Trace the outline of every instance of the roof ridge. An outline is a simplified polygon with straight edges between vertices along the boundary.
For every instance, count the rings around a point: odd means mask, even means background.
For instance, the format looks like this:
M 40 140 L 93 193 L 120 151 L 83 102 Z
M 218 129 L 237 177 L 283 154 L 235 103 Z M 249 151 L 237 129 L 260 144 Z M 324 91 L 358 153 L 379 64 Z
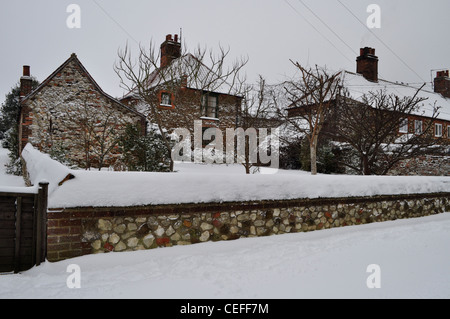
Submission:
M 386 82 L 391 84 L 405 87 L 415 89 L 420 89 L 407 83 L 400 82 L 400 83 L 396 81 L 397 82 L 389 81 L 391 80 L 381 79 L 379 77 L 378 81 Z M 432 91 L 431 90 L 422 88 L 421 91 L 429 93 L 438 95 L 443 98 L 448 99 L 440 94 L 440 93 Z M 358 73 L 353 72 L 346 70 L 344 70 L 344 72 L 361 77 L 365 79 L 363 75 Z M 365 80 L 369 82 L 371 81 L 366 80 L 368 79 Z M 378 83 L 376 82 L 371 82 L 373 83 Z
M 121 102 L 117 99 L 106 93 L 98 84 L 90 74 L 79 59 L 75 53 L 72 53 L 70 57 L 62 64 L 52 73 L 34 90 L 27 95 L 21 102 L 22 103 L 28 100 L 35 95 L 44 87 L 62 70 L 71 62 L 74 61 L 78 64 L 89 80 L 102 95 L 130 111 L 142 117 L 146 117 L 144 115 L 137 111 L 127 106 Z
M 32 91 L 26 96 L 24 98 L 21 102 L 22 103 L 29 99 L 33 96 L 39 91 L 55 76 L 72 60 L 77 57 L 75 53 L 72 53 L 70 57 L 53 72 L 42 82 Z

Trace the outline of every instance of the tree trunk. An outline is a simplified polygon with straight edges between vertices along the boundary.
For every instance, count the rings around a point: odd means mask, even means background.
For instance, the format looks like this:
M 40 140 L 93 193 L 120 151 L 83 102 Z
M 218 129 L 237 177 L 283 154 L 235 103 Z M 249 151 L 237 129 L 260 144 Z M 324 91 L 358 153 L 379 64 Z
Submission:
M 169 168 L 170 172 L 174 172 L 174 162 L 172 158 L 169 158 Z
M 249 163 L 245 163 L 244 165 L 245 169 L 247 175 L 250 174 L 250 164 Z
M 172 156 L 172 149 L 165 132 L 162 126 L 158 111 L 156 110 L 156 106 L 154 105 L 150 102 L 149 104 L 151 107 L 151 111 L 158 127 L 158 129 L 160 133 L 164 144 L 168 153 L 168 156 L 170 160 L 170 172 L 174 172 L 174 162 Z
M 170 147 L 168 152 L 169 154 L 169 166 L 170 172 L 174 172 L 174 161 L 172 157 L 172 153 Z
M 316 155 L 317 147 L 317 137 L 313 137 L 310 143 L 310 151 L 311 169 L 311 175 L 317 175 L 317 153 Z
M 250 163 L 249 146 L 249 142 L 247 138 L 246 137 L 245 146 L 245 161 L 244 165 L 246 172 L 246 174 L 250 174 L 251 163 Z
M 366 175 L 371 175 L 371 170 L 370 170 L 368 157 L 367 155 L 363 155 L 363 159 L 362 157 L 363 163 L 363 174 Z

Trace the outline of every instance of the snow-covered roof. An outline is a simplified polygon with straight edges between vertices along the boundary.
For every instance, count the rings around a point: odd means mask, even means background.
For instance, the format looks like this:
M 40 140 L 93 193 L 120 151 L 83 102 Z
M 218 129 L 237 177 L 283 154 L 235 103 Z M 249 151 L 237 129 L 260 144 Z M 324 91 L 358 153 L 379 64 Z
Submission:
M 418 87 L 392 82 L 380 79 L 376 82 L 371 82 L 364 78 L 364 76 L 347 71 L 343 71 L 342 76 L 342 84 L 348 91 L 351 98 L 358 101 L 362 100 L 363 95 L 378 92 L 382 89 L 388 95 L 393 94 L 401 98 L 414 96 L 417 91 Z M 450 99 L 444 98 L 441 94 L 422 89 L 416 97 L 428 98 L 422 103 L 420 109 L 414 114 L 431 118 L 433 115 L 433 110 L 434 106 L 439 107 L 438 114 L 439 112 L 438 118 L 442 120 L 450 121 Z
M 205 65 L 205 64 L 190 53 L 189 53 L 172 61 L 168 66 L 154 70 L 148 77 L 146 88 L 148 89 L 163 85 L 168 82 L 181 81 L 186 81 L 186 87 L 191 89 L 200 90 L 217 93 L 233 95 L 232 86 L 225 80 L 223 75 L 217 73 Z M 124 96 L 123 98 L 132 97 L 137 97 L 134 90 Z
M 394 95 L 400 98 L 413 97 L 420 87 L 417 87 L 406 84 L 388 81 L 381 79 L 376 82 L 369 81 L 362 75 L 344 70 L 340 70 L 335 73 L 341 73 L 340 83 L 346 90 L 352 100 L 363 102 L 363 95 L 369 96 L 372 93 L 377 93 L 381 91 L 388 95 Z M 427 117 L 432 117 L 434 112 L 434 108 L 438 107 L 437 118 L 441 120 L 450 121 L 450 99 L 444 97 L 440 94 L 429 90 L 423 87 L 417 95 L 418 98 L 423 98 L 427 99 L 420 104 L 420 108 L 411 113 L 415 115 Z M 284 104 L 288 105 L 288 109 L 294 110 L 303 107 L 301 106 L 295 106 L 287 98 Z

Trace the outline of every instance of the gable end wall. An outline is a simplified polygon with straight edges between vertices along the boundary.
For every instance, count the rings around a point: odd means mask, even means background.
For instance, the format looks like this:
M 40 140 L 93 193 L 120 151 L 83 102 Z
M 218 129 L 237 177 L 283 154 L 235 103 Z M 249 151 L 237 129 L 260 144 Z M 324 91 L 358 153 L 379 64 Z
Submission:
M 70 161 L 76 164 L 82 163 L 85 159 L 85 154 L 80 148 L 80 143 L 83 133 L 79 125 L 82 111 L 88 110 L 87 118 L 98 123 L 100 127 L 106 120 L 107 116 L 118 120 L 108 120 L 114 128 L 116 135 L 123 131 L 127 123 L 145 124 L 145 120 L 141 117 L 127 109 L 122 105 L 109 98 L 100 92 L 80 65 L 73 59 L 56 74 L 35 94 L 23 102 L 20 123 L 20 132 L 21 150 L 29 142 L 41 151 L 48 152 L 55 147 L 64 149 Z M 113 165 L 120 154 L 115 150 L 116 154 L 107 161 L 106 165 Z M 101 128 L 97 128 L 96 133 L 101 135 Z

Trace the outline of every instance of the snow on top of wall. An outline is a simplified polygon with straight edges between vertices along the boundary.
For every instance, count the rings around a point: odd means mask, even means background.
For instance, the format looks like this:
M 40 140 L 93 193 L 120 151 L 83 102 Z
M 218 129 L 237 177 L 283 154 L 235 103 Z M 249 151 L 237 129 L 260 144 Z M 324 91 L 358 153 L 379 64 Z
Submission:
M 32 184 L 36 184 L 44 180 L 49 181 L 49 208 L 104 207 L 118 207 L 189 203 L 211 203 L 268 200 L 279 200 L 309 198 L 341 197 L 450 192 L 450 177 L 407 177 L 324 175 L 312 176 L 294 171 L 279 171 L 273 174 L 260 174 L 245 175 L 243 166 L 239 171 L 233 166 L 215 164 L 213 170 L 202 164 L 187 163 L 183 165 L 192 166 L 186 171 L 170 173 L 126 172 L 72 170 L 41 153 L 28 144 L 22 154 L 26 162 Z M 58 186 L 70 174 L 75 177 Z
M 55 208 L 81 207 L 86 206 L 91 207 L 134 206 L 164 204 L 223 202 L 292 199 L 307 198 L 361 196 L 446 192 L 450 191 L 450 177 L 398 177 L 321 175 L 316 176 L 293 174 L 255 174 L 251 175 L 223 174 L 206 175 L 202 174 L 164 173 L 148 173 L 96 172 L 79 171 L 74 173 L 76 178 L 67 182 L 53 193 L 49 201 L 49 207 Z
M 26 166 L 30 181 L 35 186 L 42 182 L 49 182 L 49 190 L 48 188 L 49 195 L 53 193 L 61 182 L 71 173 L 71 169 L 56 161 L 50 158 L 50 156 L 42 153 L 34 148 L 29 142 L 22 152 L 22 158 L 26 161 Z
M 38 192 L 38 188 L 37 186 L 31 187 L 26 187 L 8 186 L 4 186 L 0 185 L 0 193 L 12 193 L 31 194 L 37 194 Z

